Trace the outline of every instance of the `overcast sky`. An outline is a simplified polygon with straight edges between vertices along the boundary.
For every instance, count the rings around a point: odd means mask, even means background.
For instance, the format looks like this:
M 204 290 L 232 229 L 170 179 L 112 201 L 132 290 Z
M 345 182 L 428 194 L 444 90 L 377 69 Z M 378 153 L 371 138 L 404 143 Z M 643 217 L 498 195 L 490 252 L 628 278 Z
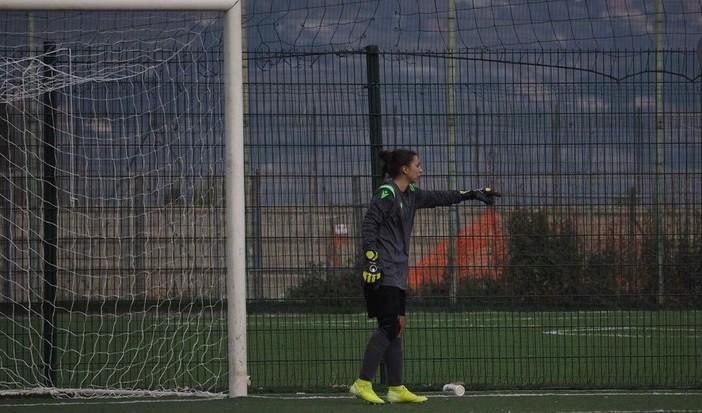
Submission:
M 386 50 L 445 50 L 448 46 L 448 0 L 272 0 L 262 1 L 246 0 L 244 22 L 249 48 L 253 50 L 325 49 L 352 50 L 375 44 Z M 456 49 L 521 49 L 525 48 L 623 50 L 654 48 L 656 40 L 656 0 L 456 0 Z M 207 43 L 219 41 L 219 35 L 207 39 L 207 32 L 221 30 L 217 13 L 186 13 L 180 12 L 149 14 L 101 12 L 97 13 L 32 12 L 38 40 L 52 40 L 62 43 L 72 42 L 109 43 L 137 38 L 147 41 L 155 36 L 167 38 L 176 43 L 182 40 L 183 29 L 206 34 L 198 42 Z M 662 44 L 665 49 L 693 50 L 702 34 L 702 0 L 662 0 L 664 12 Z M 27 13 L 20 12 L 0 13 L 0 36 L 5 46 L 27 41 Z
M 648 49 L 655 46 L 656 21 L 656 0 L 456 0 L 456 49 L 472 48 L 617 49 Z M 269 1 L 248 1 L 246 25 L 250 39 L 249 45 L 254 48 L 282 49 L 297 48 L 354 48 L 376 43 L 384 50 L 442 50 L 448 47 L 448 0 L 364 0 L 352 1 L 330 0 L 273 0 Z M 664 25 L 663 48 L 693 50 L 702 32 L 702 0 L 662 0 L 664 11 Z
M 457 67 L 459 121 L 463 138 L 476 145 L 461 142 L 459 173 L 474 176 L 497 175 L 515 177 L 501 183 L 513 192 L 523 190 L 522 176 L 534 176 L 533 185 L 553 191 L 552 173 L 559 170 L 575 180 L 567 188 L 586 198 L 604 181 L 619 194 L 627 192 L 633 174 L 651 174 L 653 145 L 630 145 L 653 138 L 653 53 L 620 54 L 624 51 L 651 51 L 656 49 L 656 13 L 654 0 L 456 0 L 456 48 L 465 52 Z M 306 196 L 301 176 L 319 174 L 329 180 L 368 173 L 365 67 L 364 57 L 344 58 L 343 52 L 377 44 L 385 53 L 383 94 L 384 138 L 388 143 L 422 148 L 427 157 L 428 185 L 445 186 L 445 88 L 432 85 L 445 83 L 445 59 L 399 56 L 392 52 L 444 52 L 448 46 L 448 0 L 248 0 L 244 23 L 250 60 L 250 140 L 263 145 L 251 149 L 251 168 L 283 179 L 280 187 L 299 185 L 295 196 Z M 21 58 L 20 47 L 52 40 L 64 48 L 62 62 L 66 82 L 61 88 L 60 111 L 75 118 L 58 138 L 73 142 L 62 147 L 81 152 L 66 155 L 65 159 L 104 159 L 89 166 L 130 173 L 150 167 L 163 168 L 165 174 L 197 186 L 196 180 L 184 177 L 222 174 L 221 132 L 221 68 L 217 60 L 206 61 L 197 53 L 205 51 L 212 59 L 221 48 L 222 20 L 218 13 L 14 13 L 0 13 L 0 39 L 6 54 Z M 689 91 L 701 74 L 699 64 L 690 57 L 702 34 L 702 0 L 664 0 L 663 49 L 684 52 L 666 54 L 665 69 L 670 82 L 665 105 L 675 127 L 666 129 L 666 141 L 681 144 L 666 146 L 666 170 L 699 173 L 699 96 Z M 280 51 L 331 51 L 339 52 L 326 58 L 280 58 Z M 111 48 L 149 52 L 130 64 L 120 63 L 125 55 L 110 55 Z M 618 54 L 519 54 L 531 49 L 551 51 L 614 51 Z M 495 63 L 470 57 L 478 50 L 488 50 Z M 551 147 L 557 122 L 562 146 L 556 151 Z M 177 114 L 184 109 L 205 114 L 196 119 Z M 106 66 L 79 63 L 92 60 L 117 62 Z M 6 75 L 24 66 L 1 65 Z M 126 115 L 111 119 L 105 114 L 121 109 Z M 157 82 L 155 87 L 139 86 L 144 79 Z M 92 56 L 79 57 L 89 44 Z M 630 114 L 639 112 L 644 121 L 636 121 Z M 328 188 L 345 186 L 319 181 Z M 86 176 L 87 168 L 70 173 Z M 183 50 L 174 60 L 171 50 Z M 108 145 L 116 138 L 122 145 Z

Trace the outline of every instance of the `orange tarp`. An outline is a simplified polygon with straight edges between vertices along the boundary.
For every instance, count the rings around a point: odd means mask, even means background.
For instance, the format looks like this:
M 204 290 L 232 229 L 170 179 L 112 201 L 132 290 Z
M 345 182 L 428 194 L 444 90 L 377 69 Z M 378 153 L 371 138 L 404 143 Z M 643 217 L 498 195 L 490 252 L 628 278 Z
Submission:
M 455 266 L 458 280 L 480 277 L 491 277 L 496 278 L 502 275 L 501 265 L 505 252 L 501 218 L 494 210 L 490 209 L 476 220 L 459 231 L 457 236 Z M 411 288 L 416 289 L 423 284 L 438 284 L 442 282 L 445 276 L 449 259 L 449 239 L 443 239 L 434 250 L 420 259 L 414 267 L 410 268 L 409 283 Z

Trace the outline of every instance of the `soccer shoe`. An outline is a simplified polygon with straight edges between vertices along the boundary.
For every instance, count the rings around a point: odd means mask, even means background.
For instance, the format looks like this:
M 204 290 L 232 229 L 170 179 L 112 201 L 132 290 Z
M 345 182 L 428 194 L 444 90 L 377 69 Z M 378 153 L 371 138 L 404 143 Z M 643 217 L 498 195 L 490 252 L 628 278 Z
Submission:
M 360 379 L 357 379 L 350 388 L 350 393 L 368 403 L 373 404 L 384 404 L 385 402 L 372 390 L 372 382 Z
M 390 386 L 388 389 L 387 400 L 392 403 L 422 403 L 427 401 L 428 399 L 426 396 L 416 395 L 411 392 L 404 386 Z

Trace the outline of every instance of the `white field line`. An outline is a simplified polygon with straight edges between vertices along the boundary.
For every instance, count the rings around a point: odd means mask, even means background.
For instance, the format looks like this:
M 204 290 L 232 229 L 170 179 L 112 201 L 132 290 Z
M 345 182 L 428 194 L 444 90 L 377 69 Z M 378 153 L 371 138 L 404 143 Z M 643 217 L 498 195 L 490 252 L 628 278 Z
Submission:
M 467 392 L 461 397 L 470 398 L 515 398 L 538 397 L 588 397 L 599 396 L 606 397 L 610 396 L 639 397 L 683 396 L 702 396 L 702 391 L 693 390 L 689 391 L 612 391 L 601 390 L 603 391 L 567 391 L 531 392 L 527 391 L 521 392 Z M 326 395 L 316 394 L 296 393 L 297 394 L 273 395 L 249 395 L 253 398 L 294 400 L 299 399 L 340 399 L 353 398 L 355 397 L 347 394 L 340 394 Z M 449 395 L 433 392 L 416 392 L 435 398 L 460 398 L 459 396 Z
M 616 391 L 593 391 L 533 392 L 468 392 L 462 397 L 469 398 L 515 398 L 538 397 L 566 397 L 619 396 L 632 397 L 689 396 L 702 396 L 702 391 Z M 146 399 L 117 400 L 108 398 L 97 400 L 98 399 L 52 402 L 22 403 L 12 404 L 6 403 L 0 404 L 3 407 L 39 407 L 62 406 L 113 405 L 148 403 L 164 403 L 173 402 L 174 399 Z M 299 393 L 284 395 L 249 395 L 250 398 L 285 400 L 345 399 L 354 398 L 354 396 L 343 394 L 326 395 Z M 584 410 L 580 411 L 570 411 L 566 413 L 595 413 L 599 412 L 614 413 L 661 413 L 662 410 Z M 432 398 L 456 398 L 458 397 L 434 392 L 424 392 Z M 191 401 L 204 402 L 221 399 L 222 398 L 185 398 L 180 401 Z M 672 410 L 666 409 L 665 412 L 678 413 L 701 413 L 702 409 L 692 410 Z
M 569 336 L 575 336 L 590 337 L 594 336 L 601 337 L 634 338 L 648 338 L 661 335 L 660 333 L 683 333 L 679 335 L 689 338 L 697 338 L 702 336 L 702 331 L 694 329 L 688 328 L 654 327 L 635 327 L 617 326 L 615 327 L 574 327 L 543 331 L 544 335 Z M 657 332 L 659 334 L 655 335 L 647 332 Z

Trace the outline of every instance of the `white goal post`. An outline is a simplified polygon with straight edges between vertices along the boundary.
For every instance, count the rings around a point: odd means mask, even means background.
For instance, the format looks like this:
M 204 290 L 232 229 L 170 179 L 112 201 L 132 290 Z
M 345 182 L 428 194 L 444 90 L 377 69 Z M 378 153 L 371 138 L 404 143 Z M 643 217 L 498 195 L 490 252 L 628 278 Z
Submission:
M 242 0 L 34 0 L 6 0 L 0 3 L 0 10 L 13 11 L 168 11 L 224 11 L 223 47 L 224 77 L 224 119 L 226 211 L 226 275 L 228 359 L 228 379 L 229 397 L 247 396 L 246 302 L 245 197 L 244 192 L 233 188 L 244 188 L 244 122 L 242 52 Z

